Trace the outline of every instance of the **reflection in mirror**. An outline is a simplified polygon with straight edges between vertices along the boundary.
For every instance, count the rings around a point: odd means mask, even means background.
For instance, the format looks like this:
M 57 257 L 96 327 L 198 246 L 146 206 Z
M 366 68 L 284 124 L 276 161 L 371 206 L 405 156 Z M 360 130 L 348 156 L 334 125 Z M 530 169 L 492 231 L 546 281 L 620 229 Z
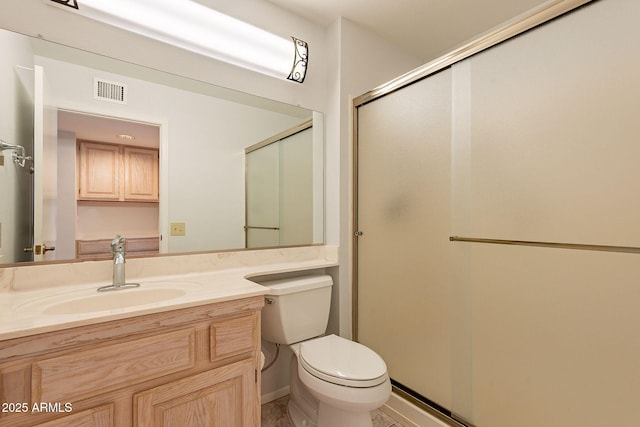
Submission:
M 314 205 L 313 192 L 308 190 L 314 186 L 313 144 L 313 125 L 311 120 L 246 149 L 246 248 L 288 245 L 299 245 L 314 240 Z
M 57 174 L 58 200 L 55 211 L 48 214 L 56 217 L 56 229 L 47 234 L 55 239 L 56 255 L 65 259 L 76 257 L 82 259 L 111 258 L 110 236 L 125 235 L 127 255 L 142 255 L 159 253 L 159 221 L 158 166 L 159 156 L 160 126 L 68 111 L 59 109 L 57 113 L 58 136 L 57 141 L 57 163 L 63 170 L 65 165 L 76 164 L 75 173 Z M 70 196 L 61 201 L 60 196 L 64 190 Z M 47 158 L 54 157 L 46 153 Z
M 129 240 L 128 254 L 176 253 L 299 244 L 323 243 L 323 123 L 319 113 L 77 50 L 0 29 L 0 77 L 5 95 L 0 102 L 0 140 L 23 147 L 29 160 L 23 168 L 13 161 L 12 149 L 0 151 L 0 265 L 18 262 L 100 258 L 108 255 L 104 243 L 120 233 Z M 280 237 L 250 243 L 247 205 L 263 210 L 247 197 L 250 148 L 269 140 L 280 148 L 278 179 L 268 191 L 279 194 L 280 209 L 274 218 Z M 297 194 L 292 200 L 284 189 L 293 178 Z M 302 125 L 306 128 L 289 136 L 281 136 Z M 306 165 L 296 171 L 286 165 Z M 296 149 L 285 149 L 290 143 Z

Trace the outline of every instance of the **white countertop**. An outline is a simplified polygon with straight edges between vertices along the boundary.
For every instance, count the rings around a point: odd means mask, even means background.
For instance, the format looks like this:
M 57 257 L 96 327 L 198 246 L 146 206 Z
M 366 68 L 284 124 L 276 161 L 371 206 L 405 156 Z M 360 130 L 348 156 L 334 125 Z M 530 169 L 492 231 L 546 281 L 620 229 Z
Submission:
M 299 252 L 290 252 L 279 250 L 276 257 L 265 263 L 264 252 L 256 253 L 255 262 L 251 262 L 250 253 L 243 253 L 243 264 L 219 262 L 211 270 L 140 277 L 127 277 L 127 282 L 141 283 L 139 288 L 119 290 L 97 293 L 97 287 L 110 284 L 110 280 L 102 280 L 97 282 L 50 286 L 31 286 L 27 283 L 13 283 L 0 291 L 0 342 L 4 340 L 143 315 L 268 294 L 268 289 L 248 279 L 256 276 L 324 268 L 336 266 L 337 262 L 332 255 L 327 258 L 325 251 L 319 251 L 315 255 L 299 257 Z M 88 298 L 93 300 L 97 297 L 121 298 L 125 306 L 97 311 L 90 310 L 87 305 L 83 306 L 83 299 Z M 162 295 L 165 288 L 167 295 L 177 288 L 184 294 L 153 302 L 126 307 L 127 304 L 135 304 L 136 293 L 141 291 L 151 296 L 158 290 L 157 295 Z M 77 313 L 65 308 L 63 315 L 50 308 L 62 305 L 68 308 L 74 300 L 79 300 Z M 171 262 L 173 258 L 167 257 L 164 262 Z M 191 258 L 188 263 L 192 268 L 194 262 Z M 31 271 L 26 277 L 34 275 Z M 143 259 L 139 264 L 145 264 Z M 228 257 L 224 255 L 218 259 Z

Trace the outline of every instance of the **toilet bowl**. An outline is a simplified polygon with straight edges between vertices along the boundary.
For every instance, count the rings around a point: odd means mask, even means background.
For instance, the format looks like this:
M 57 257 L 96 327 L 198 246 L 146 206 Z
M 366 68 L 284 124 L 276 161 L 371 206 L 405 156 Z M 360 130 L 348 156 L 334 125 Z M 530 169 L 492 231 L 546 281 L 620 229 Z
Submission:
M 380 356 L 366 346 L 335 335 L 320 336 L 326 331 L 330 306 L 332 281 L 330 276 L 315 275 L 262 282 L 259 283 L 270 288 L 262 314 L 263 339 L 278 344 L 290 345 L 293 352 L 291 363 L 290 395 L 288 411 L 292 423 L 297 427 L 372 427 L 370 411 L 382 406 L 391 395 L 391 386 L 385 363 Z
M 372 427 L 370 411 L 380 407 L 387 401 L 391 393 L 391 384 L 384 361 L 373 351 L 360 344 L 335 335 L 329 335 L 300 343 L 294 351 L 297 362 L 297 377 L 291 377 L 302 383 L 319 404 L 317 423 L 318 427 L 340 426 L 361 427 Z

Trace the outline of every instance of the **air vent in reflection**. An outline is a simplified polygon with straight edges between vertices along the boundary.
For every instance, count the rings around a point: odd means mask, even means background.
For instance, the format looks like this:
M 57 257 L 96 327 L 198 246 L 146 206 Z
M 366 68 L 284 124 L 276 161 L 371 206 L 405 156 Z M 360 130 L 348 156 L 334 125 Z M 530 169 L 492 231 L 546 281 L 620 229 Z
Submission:
M 94 98 L 115 103 L 126 104 L 127 100 L 127 88 L 125 84 L 110 81 L 98 78 L 94 78 Z

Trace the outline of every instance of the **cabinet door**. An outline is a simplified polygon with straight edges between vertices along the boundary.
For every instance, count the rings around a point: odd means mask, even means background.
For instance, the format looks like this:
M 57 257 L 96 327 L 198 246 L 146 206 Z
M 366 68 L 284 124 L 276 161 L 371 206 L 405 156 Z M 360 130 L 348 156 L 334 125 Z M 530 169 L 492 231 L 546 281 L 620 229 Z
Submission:
M 95 408 L 86 410 L 47 422 L 42 424 L 38 424 L 38 427 L 110 427 L 114 426 L 114 404 L 108 404 Z
M 134 427 L 157 427 L 188 426 L 211 427 L 253 427 L 259 424 L 258 417 L 259 404 L 255 371 L 255 365 L 253 359 L 248 359 L 169 383 L 134 395 Z
M 120 147 L 116 145 L 101 144 L 86 142 L 79 143 L 79 199 L 102 200 L 119 200 L 120 172 Z
M 147 149 L 135 147 L 124 147 L 124 199 L 129 200 L 158 201 L 158 151 L 153 149 Z

